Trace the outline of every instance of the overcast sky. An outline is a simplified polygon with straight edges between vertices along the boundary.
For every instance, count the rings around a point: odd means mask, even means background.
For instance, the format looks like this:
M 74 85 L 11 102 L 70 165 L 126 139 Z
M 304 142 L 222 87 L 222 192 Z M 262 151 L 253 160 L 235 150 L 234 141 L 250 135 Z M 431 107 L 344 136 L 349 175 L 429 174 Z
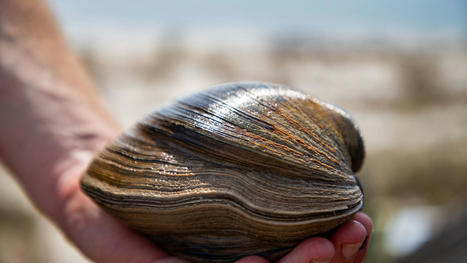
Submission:
M 326 1 L 300 0 L 290 1 L 214 0 L 168 1 L 140 0 L 136 1 L 118 0 L 83 0 L 79 1 L 71 0 L 49 0 L 68 34 L 78 28 L 98 26 L 171 30 L 200 29 L 206 30 L 228 28 L 247 28 L 275 34 L 288 33 L 312 32 L 328 35 L 350 34 L 365 36 L 385 36 L 412 35 L 425 36 L 429 35 L 459 38 L 467 38 L 467 1 L 463 0 L 394 0 Z

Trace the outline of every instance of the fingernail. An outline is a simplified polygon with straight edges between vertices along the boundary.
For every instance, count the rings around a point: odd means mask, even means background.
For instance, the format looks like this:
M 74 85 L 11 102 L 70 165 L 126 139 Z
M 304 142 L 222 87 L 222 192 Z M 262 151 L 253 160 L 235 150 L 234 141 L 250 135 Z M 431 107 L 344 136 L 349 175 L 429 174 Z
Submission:
M 357 252 L 361 246 L 363 242 L 358 242 L 360 243 L 347 244 L 343 244 L 342 247 L 342 254 L 345 259 L 350 260 Z
M 362 243 L 360 247 L 359 246 L 359 250 L 361 250 L 365 248 L 368 241 L 368 236 L 366 236 L 364 241 Z

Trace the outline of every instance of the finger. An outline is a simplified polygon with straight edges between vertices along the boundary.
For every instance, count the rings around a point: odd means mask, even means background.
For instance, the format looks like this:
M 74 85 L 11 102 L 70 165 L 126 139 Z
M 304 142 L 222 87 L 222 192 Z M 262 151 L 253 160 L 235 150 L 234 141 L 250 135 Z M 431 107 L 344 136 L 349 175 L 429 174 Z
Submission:
M 367 231 L 363 224 L 356 220 L 352 219 L 338 228 L 332 235 L 330 239 L 334 246 L 336 250 L 336 252 L 332 262 L 353 262 L 354 258 L 355 258 L 367 235 Z
M 301 243 L 294 249 L 281 259 L 278 263 L 298 263 L 321 262 L 330 262 L 333 257 L 334 253 L 334 248 L 332 243 L 328 240 L 324 238 L 318 237 L 314 237 L 306 240 Z
M 265 259 L 261 257 L 257 256 L 250 256 L 241 259 L 237 261 L 234 262 L 237 263 L 266 263 L 269 262 Z
M 117 220 L 105 213 L 80 192 L 75 192 L 74 196 L 70 198 L 65 207 L 66 221 L 66 234 L 72 241 L 76 243 L 80 250 L 91 259 L 96 262 L 107 262 L 120 263 L 135 262 L 151 262 L 168 257 L 164 252 L 158 249 L 147 239 L 119 223 Z
M 371 235 L 372 231 L 373 225 L 371 218 L 369 216 L 362 212 L 359 212 L 355 214 L 352 219 L 353 219 L 361 223 L 366 229 L 368 234 Z
M 368 249 L 373 229 L 373 224 L 371 218 L 365 214 L 361 212 L 359 212 L 352 218 L 355 220 L 359 222 L 366 228 L 367 232 L 367 236 L 365 240 L 356 255 L 353 262 L 358 263 L 363 262 L 363 261 Z

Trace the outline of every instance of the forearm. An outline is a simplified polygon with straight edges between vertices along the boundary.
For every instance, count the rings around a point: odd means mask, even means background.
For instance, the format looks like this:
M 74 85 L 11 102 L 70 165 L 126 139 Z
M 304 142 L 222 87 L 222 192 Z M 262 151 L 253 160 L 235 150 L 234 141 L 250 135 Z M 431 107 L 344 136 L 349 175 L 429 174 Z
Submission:
M 114 122 L 109 116 L 100 102 L 93 86 L 61 36 L 51 15 L 42 1 L 18 0 L 6 1 L 0 0 L 0 157 L 15 175 L 38 207 L 51 218 L 58 220 L 63 204 L 64 187 L 61 185 L 67 176 L 74 176 L 84 170 L 89 160 L 109 139 L 114 137 L 118 131 Z
M 79 90 L 81 94 L 85 94 L 90 98 L 95 95 L 95 91 L 89 78 L 80 65 L 64 40 L 55 20 L 44 0 L 0 0 L 0 39 L 3 45 L 9 45 L 20 51 L 21 58 L 42 67 L 61 80 L 68 83 L 72 89 Z M 10 50 L 4 50 L 5 52 L 0 53 L 3 56 L 9 55 Z

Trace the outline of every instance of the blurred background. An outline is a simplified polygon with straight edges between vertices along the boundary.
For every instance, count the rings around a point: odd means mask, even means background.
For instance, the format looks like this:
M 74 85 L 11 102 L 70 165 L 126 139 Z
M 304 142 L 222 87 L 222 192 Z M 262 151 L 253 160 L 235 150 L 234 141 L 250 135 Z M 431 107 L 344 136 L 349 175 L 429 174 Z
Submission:
M 365 211 L 374 219 L 375 228 L 367 262 L 466 262 L 467 256 L 467 2 L 462 0 L 446 1 L 424 0 L 344 1 L 251 1 L 245 0 L 141 1 L 108 0 L 96 1 L 48 0 L 67 38 L 95 80 L 106 103 L 123 127 L 127 127 L 146 114 L 185 95 L 225 82 L 252 80 L 282 83 L 304 91 L 348 110 L 359 123 L 367 147 L 367 158 L 359 175 L 366 191 Z M 89 262 L 65 241 L 56 229 L 35 211 L 10 176 L 0 176 L 0 262 Z

